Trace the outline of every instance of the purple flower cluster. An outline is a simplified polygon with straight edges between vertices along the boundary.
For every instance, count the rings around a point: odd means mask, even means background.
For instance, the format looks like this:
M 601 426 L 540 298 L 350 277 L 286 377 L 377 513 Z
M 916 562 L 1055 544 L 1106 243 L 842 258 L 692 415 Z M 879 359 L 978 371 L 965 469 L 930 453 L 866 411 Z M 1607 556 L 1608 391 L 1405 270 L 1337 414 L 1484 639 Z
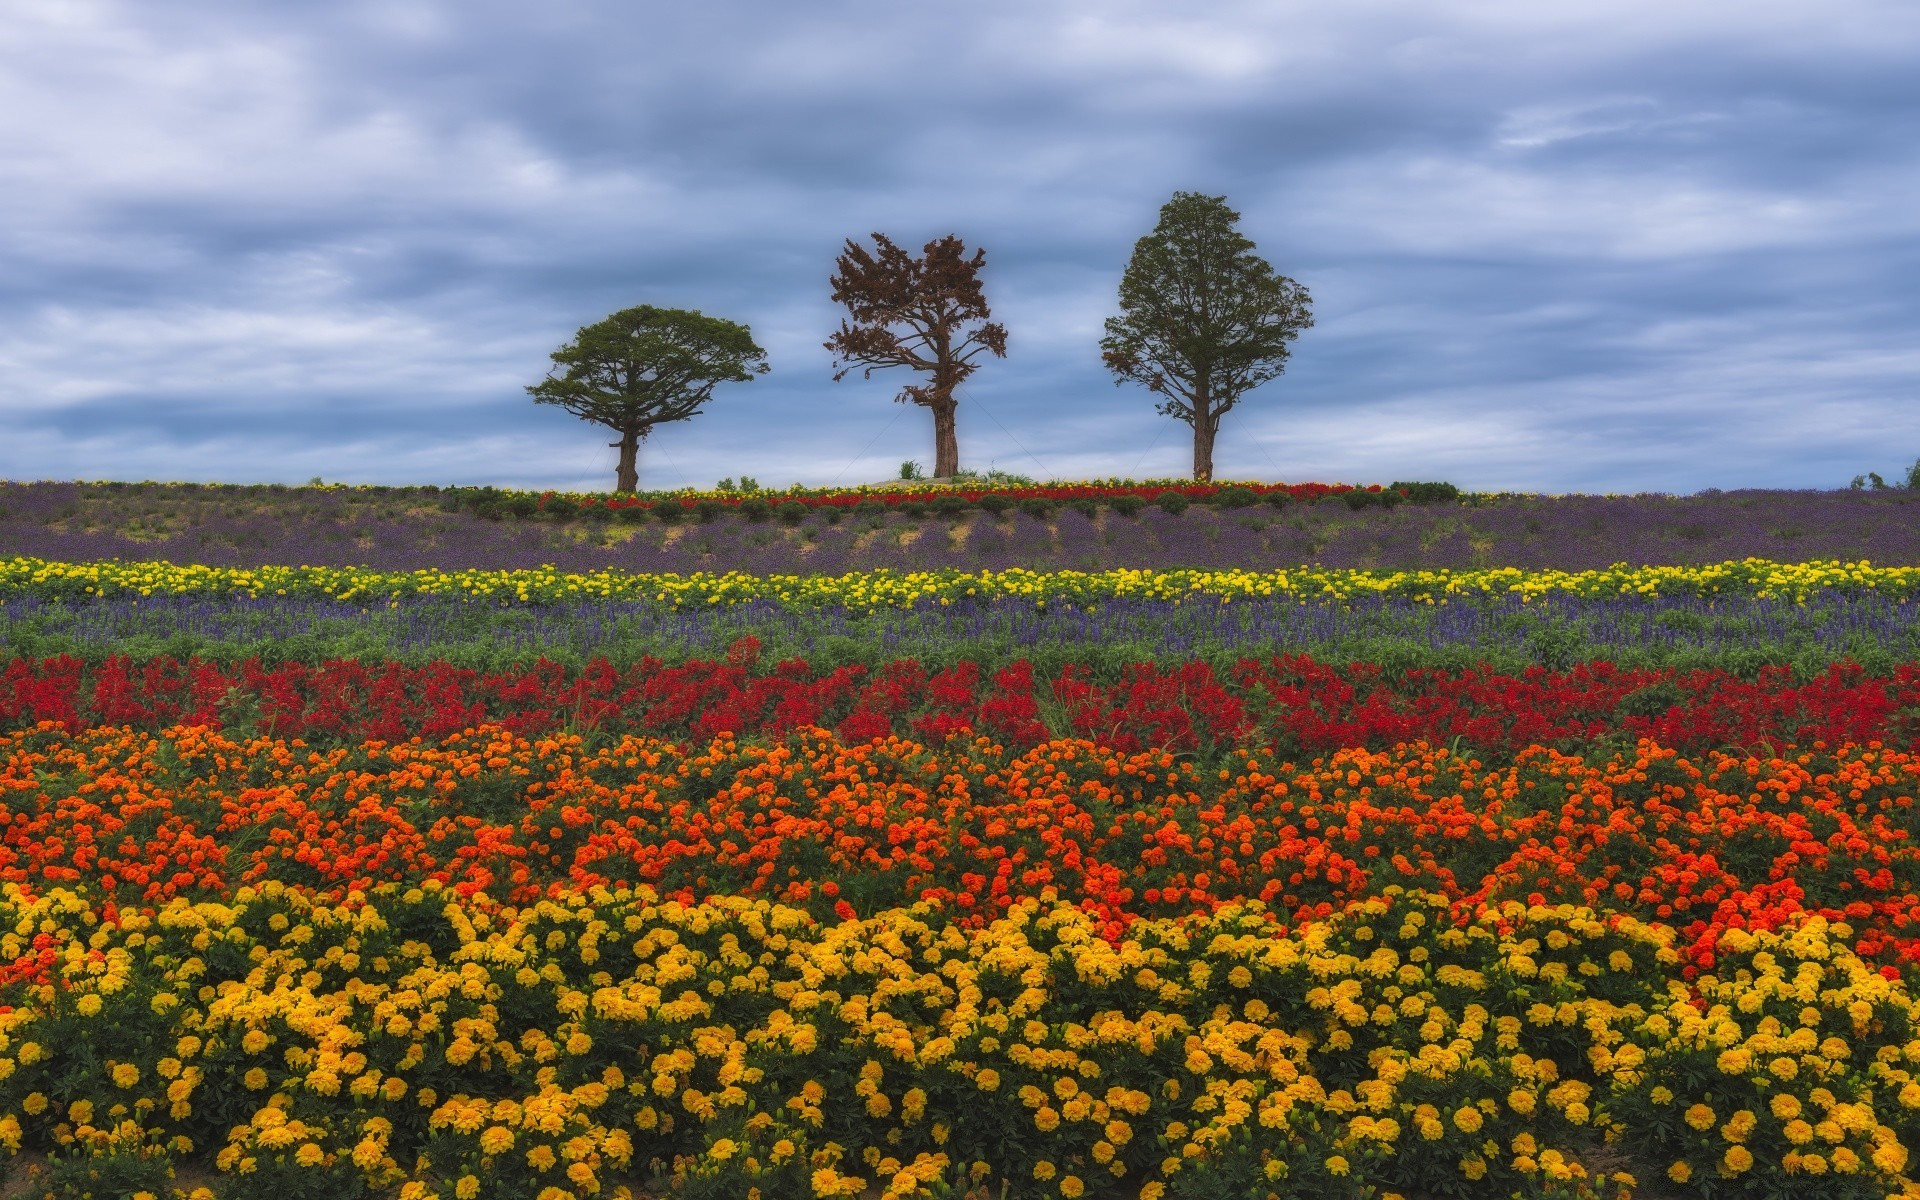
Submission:
M 675 526 L 483 520 L 419 492 L 227 491 L 141 486 L 110 490 L 70 482 L 0 485 L 0 554 L 83 561 L 113 558 L 225 566 L 292 565 L 366 566 L 382 570 L 555 567 L 567 571 L 610 569 L 670 572 L 841 573 L 878 567 L 975 569 L 1272 568 L 1305 564 L 1380 569 L 1501 566 L 1574 570 L 1628 564 L 1692 564 L 1756 557 L 1787 561 L 1829 558 L 1920 565 L 1920 492 L 1742 491 L 1684 497 L 1518 497 L 1480 504 L 1351 509 L 1338 502 L 1218 510 L 1196 505 L 1178 516 L 1150 507 L 1131 518 L 1103 509 L 1095 520 L 1064 506 L 1044 520 L 1016 510 L 997 520 L 978 511 L 960 519 L 967 533 L 956 548 L 950 518 L 893 514 L 830 523 L 818 512 L 796 527 L 729 516 Z
M 118 598 L 74 605 L 17 597 L 0 606 L 0 653 L 42 652 L 44 639 L 68 640 L 89 650 L 152 653 L 174 640 L 258 646 L 270 656 L 462 657 L 464 648 L 515 660 L 603 655 L 612 658 L 713 656 L 747 633 L 767 643 L 769 658 L 797 656 L 828 661 L 944 660 L 958 655 L 985 662 L 1100 649 L 1165 661 L 1215 654 L 1308 653 L 1321 658 L 1378 657 L 1383 647 L 1408 660 L 1606 660 L 1649 664 L 1724 657 L 1757 663 L 1920 658 L 1920 603 L 1834 595 L 1803 606 L 1785 601 L 1675 597 L 1555 598 L 1524 604 L 1510 597 L 1437 606 L 1370 596 L 1349 604 L 1268 600 L 1215 602 L 1115 601 L 1090 612 L 1055 606 L 1044 612 L 1017 598 L 856 614 L 843 609 L 797 612 L 770 600 L 683 611 L 643 602 L 506 607 L 417 598 L 393 607 L 311 600 L 186 597 Z

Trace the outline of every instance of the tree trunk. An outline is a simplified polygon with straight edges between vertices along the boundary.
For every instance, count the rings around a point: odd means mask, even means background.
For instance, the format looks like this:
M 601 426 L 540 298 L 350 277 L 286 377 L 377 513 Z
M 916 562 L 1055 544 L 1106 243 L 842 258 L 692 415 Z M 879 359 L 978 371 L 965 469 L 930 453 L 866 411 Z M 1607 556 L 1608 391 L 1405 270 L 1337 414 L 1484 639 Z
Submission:
M 610 445 L 619 448 L 620 454 L 617 470 L 616 492 L 631 493 L 637 491 L 637 443 L 648 435 L 649 429 L 635 427 L 623 430 L 621 440 Z
M 959 468 L 957 445 L 956 422 L 957 400 L 950 398 L 933 406 L 936 430 L 936 456 L 934 478 L 952 478 Z
M 1209 384 L 1204 376 L 1197 381 L 1192 402 L 1194 439 L 1194 462 L 1193 475 L 1196 482 L 1207 483 L 1212 482 L 1214 441 L 1218 425 L 1218 414 L 1212 410 Z

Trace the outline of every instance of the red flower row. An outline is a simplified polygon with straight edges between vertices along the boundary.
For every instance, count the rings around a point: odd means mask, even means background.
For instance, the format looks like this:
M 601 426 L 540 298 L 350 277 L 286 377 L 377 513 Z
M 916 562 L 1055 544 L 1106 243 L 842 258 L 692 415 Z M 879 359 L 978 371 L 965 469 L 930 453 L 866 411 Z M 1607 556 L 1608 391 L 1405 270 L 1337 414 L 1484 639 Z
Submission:
M 696 660 L 672 666 L 650 659 L 621 670 L 597 659 L 576 674 L 547 660 L 522 669 L 487 674 L 445 664 L 367 666 L 353 660 L 265 667 L 252 658 L 232 667 L 163 657 L 140 664 L 118 655 L 92 668 L 70 656 L 11 662 L 0 681 L 0 729 L 52 720 L 76 731 L 103 724 L 157 730 L 176 723 L 228 726 L 250 716 L 260 731 L 282 737 L 402 740 L 415 734 L 435 739 L 490 720 L 526 737 L 564 728 L 706 740 L 720 733 L 778 737 L 805 725 L 823 725 L 851 743 L 894 734 L 934 741 L 969 730 L 1021 749 L 1057 736 L 1084 737 L 1123 753 L 1162 748 L 1213 759 L 1238 746 L 1289 754 L 1454 739 L 1485 752 L 1511 753 L 1533 744 L 1579 753 L 1597 737 L 1646 738 L 1688 752 L 1724 746 L 1872 742 L 1920 750 L 1920 664 L 1904 664 L 1890 676 L 1872 676 L 1856 665 L 1837 665 L 1802 683 L 1785 667 L 1765 669 L 1752 681 L 1711 670 L 1619 669 L 1600 661 L 1560 672 L 1534 667 L 1517 676 L 1482 670 L 1417 669 L 1391 673 L 1370 663 L 1337 666 L 1298 656 L 1239 660 L 1222 681 L 1207 663 L 1133 666 L 1116 684 L 1096 684 L 1074 665 L 1042 683 L 1024 659 L 986 676 L 972 663 L 932 672 L 913 659 L 816 673 L 800 659 L 757 670 L 758 641 L 745 637 L 719 662 Z

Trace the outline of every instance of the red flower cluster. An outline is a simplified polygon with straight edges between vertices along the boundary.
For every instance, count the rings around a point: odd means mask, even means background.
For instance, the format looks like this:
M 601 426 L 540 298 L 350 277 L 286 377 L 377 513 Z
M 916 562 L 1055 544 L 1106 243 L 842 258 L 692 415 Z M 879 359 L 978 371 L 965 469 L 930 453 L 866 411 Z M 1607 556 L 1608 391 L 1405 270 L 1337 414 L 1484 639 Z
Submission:
M 1056 737 L 1086 737 L 1125 754 L 1160 747 L 1213 761 L 1236 747 L 1288 754 L 1454 740 L 1491 754 L 1542 744 L 1577 754 L 1596 738 L 1642 739 L 1691 752 L 1715 747 L 1879 741 L 1920 750 L 1920 665 L 1906 664 L 1884 678 L 1845 664 L 1798 684 L 1787 667 L 1765 668 L 1753 681 L 1711 670 L 1618 669 L 1602 661 L 1559 672 L 1533 667 L 1520 674 L 1422 669 L 1391 673 L 1370 663 L 1335 666 L 1299 656 L 1239 660 L 1223 682 L 1208 664 L 1134 665 L 1118 683 L 1098 685 L 1073 665 L 1041 683 L 1025 660 L 986 675 L 972 663 L 932 672 L 913 659 L 818 673 L 798 659 L 759 669 L 757 640 L 746 637 L 720 662 L 697 660 L 671 666 L 649 659 L 622 670 L 596 659 L 577 674 L 546 660 L 522 669 L 488 674 L 444 664 L 367 666 L 352 660 L 264 667 L 252 658 L 229 669 L 199 661 L 110 659 L 92 668 L 70 656 L 11 662 L 0 680 L 0 729 L 53 720 L 73 730 L 124 723 L 153 731 L 175 723 L 224 726 L 235 721 L 230 699 L 256 709 L 261 732 L 306 738 L 437 739 L 489 720 L 525 737 L 566 728 L 705 740 L 722 733 L 778 737 L 803 726 L 824 725 L 852 743 L 895 734 L 935 741 L 973 731 L 1022 748 Z

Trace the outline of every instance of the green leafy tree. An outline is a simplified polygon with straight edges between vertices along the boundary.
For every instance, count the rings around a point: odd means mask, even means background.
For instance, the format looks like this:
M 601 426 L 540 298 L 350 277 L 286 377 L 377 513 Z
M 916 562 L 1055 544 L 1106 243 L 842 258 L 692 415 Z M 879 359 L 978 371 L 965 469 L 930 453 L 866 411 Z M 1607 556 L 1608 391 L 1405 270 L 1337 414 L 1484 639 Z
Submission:
M 691 311 L 643 305 L 621 311 L 580 329 L 572 341 L 553 352 L 549 378 L 526 389 L 538 403 L 559 405 L 580 418 L 608 426 L 619 433 L 616 491 L 637 492 L 637 448 L 657 424 L 687 419 L 699 411 L 719 382 L 744 382 L 768 371 L 764 351 L 754 343 L 747 326 Z
M 1240 215 L 1226 206 L 1225 198 L 1178 191 L 1162 209 L 1155 229 L 1136 243 L 1119 288 L 1120 316 L 1106 320 L 1102 359 L 1121 383 L 1133 381 L 1166 398 L 1155 410 L 1191 424 L 1194 437 L 1194 479 L 1211 481 L 1214 445 L 1222 416 L 1248 391 L 1284 372 L 1291 342 L 1312 323 L 1307 289 L 1274 271 L 1236 227 Z
M 912 402 L 933 410 L 936 434 L 935 477 L 950 478 L 958 468 L 955 388 L 977 369 L 972 360 L 984 350 L 1005 358 L 1006 329 L 992 321 L 978 273 L 986 258 L 984 249 L 967 258 L 961 240 L 952 234 L 926 244 L 921 258 L 913 258 L 882 234 L 873 233 L 877 255 L 849 239 L 831 280 L 833 302 L 847 306 L 853 322 L 845 320 L 824 347 L 835 354 L 836 382 L 861 365 L 865 379 L 876 369 L 902 365 L 930 375 L 929 385 L 904 387 L 895 402 Z M 983 323 L 967 331 L 964 326 L 975 319 Z

